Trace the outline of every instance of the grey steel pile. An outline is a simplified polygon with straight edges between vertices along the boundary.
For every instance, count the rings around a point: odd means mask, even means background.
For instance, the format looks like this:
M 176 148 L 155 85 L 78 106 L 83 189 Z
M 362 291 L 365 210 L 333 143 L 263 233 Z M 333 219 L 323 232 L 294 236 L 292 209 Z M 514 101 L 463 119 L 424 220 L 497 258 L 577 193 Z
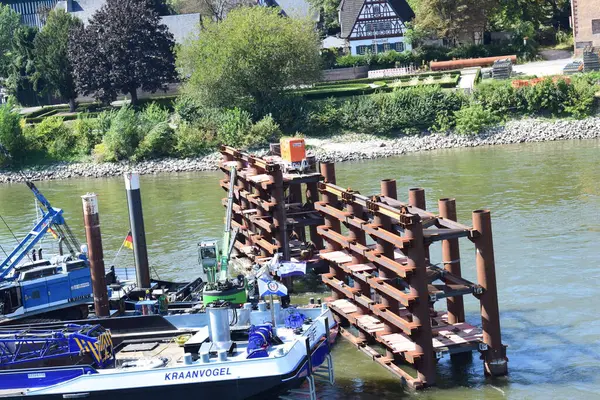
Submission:
M 596 71 L 600 70 L 600 63 L 598 53 L 593 50 L 595 49 L 590 47 L 585 49 L 583 54 L 583 58 L 584 72 Z
M 492 69 L 492 75 L 493 79 L 509 79 L 512 74 L 512 63 L 510 59 L 506 59 L 502 60 L 498 60 L 494 62 Z

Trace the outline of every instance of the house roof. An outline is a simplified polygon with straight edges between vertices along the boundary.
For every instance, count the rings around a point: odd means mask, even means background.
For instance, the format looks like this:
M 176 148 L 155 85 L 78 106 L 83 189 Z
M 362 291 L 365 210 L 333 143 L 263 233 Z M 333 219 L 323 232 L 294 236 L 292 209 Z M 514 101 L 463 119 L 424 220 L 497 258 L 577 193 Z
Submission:
M 273 0 L 274 5 L 280 7 L 285 15 L 292 18 L 309 18 L 314 21 L 319 21 L 319 11 L 314 9 L 308 1 L 304 0 Z
M 77 17 L 86 24 L 93 15 L 105 5 L 106 0 L 73 0 L 72 5 L 72 9 L 71 13 Z
M 51 10 L 55 7 L 59 0 L 7 0 L 0 3 L 9 5 L 14 11 L 20 14 L 22 23 L 29 26 L 41 28 L 44 24 L 41 17 L 42 15 L 42 11 Z
M 341 37 L 345 38 L 349 37 L 362 8 L 365 0 L 342 0 L 339 7 L 339 16 L 341 28 Z M 406 0 L 388 0 L 388 2 L 402 21 L 407 22 L 414 18 L 415 14 Z
M 339 15 L 341 30 L 341 37 L 345 38 L 349 37 L 353 27 L 358 17 L 363 5 L 364 0 L 342 0 L 339 7 Z

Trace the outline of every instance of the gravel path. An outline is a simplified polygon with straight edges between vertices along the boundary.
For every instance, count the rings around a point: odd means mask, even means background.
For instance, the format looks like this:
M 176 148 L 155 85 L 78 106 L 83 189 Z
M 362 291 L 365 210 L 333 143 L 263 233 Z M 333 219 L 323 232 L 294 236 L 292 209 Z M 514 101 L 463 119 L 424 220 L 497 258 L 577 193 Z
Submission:
M 477 136 L 426 134 L 418 136 L 405 136 L 394 138 L 384 138 L 371 135 L 351 134 L 326 138 L 307 138 L 307 143 L 316 155 L 318 160 L 339 162 L 353 160 L 372 159 L 399 155 L 411 152 L 450 148 L 471 147 L 529 142 L 600 138 L 600 117 L 595 117 L 582 120 L 565 120 L 551 121 L 527 119 L 508 122 L 505 126 L 497 127 Z M 31 180 L 43 180 L 66 179 L 80 177 L 100 177 L 117 176 L 134 169 L 143 174 L 150 174 L 195 171 L 215 170 L 220 156 L 217 152 L 197 158 L 152 160 L 135 164 L 126 162 L 97 164 L 91 163 L 61 163 L 29 168 L 19 172 L 0 170 L 0 183 L 20 182 L 25 179 L 24 175 Z

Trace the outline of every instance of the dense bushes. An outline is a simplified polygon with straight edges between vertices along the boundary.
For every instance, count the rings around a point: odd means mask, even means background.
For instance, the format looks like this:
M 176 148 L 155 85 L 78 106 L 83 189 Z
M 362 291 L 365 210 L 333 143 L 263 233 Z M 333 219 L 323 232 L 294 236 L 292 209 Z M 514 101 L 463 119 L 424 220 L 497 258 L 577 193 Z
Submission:
M 594 98 L 595 92 L 598 88 L 594 81 L 585 76 L 569 78 L 573 82 L 569 83 L 563 79 L 556 79 L 556 83 L 551 79 L 546 79 L 536 85 L 513 88 L 509 81 L 494 81 L 479 85 L 474 94 L 474 99 L 500 119 L 505 119 L 511 116 L 526 115 L 537 115 L 570 116 L 577 118 L 582 118 L 592 114 L 594 106 Z
M 396 66 L 407 65 L 411 64 L 418 66 L 434 61 L 445 61 L 455 59 L 475 58 L 484 57 L 510 55 L 516 55 L 522 59 L 532 59 L 537 53 L 537 46 L 534 41 L 529 40 L 527 45 L 523 45 L 522 41 L 506 42 L 498 44 L 482 45 L 467 45 L 450 48 L 438 46 L 422 46 L 412 51 L 397 52 L 393 50 L 379 53 L 368 53 L 364 55 L 346 55 L 338 56 L 334 65 L 329 64 L 330 67 L 341 68 L 368 65 L 371 69 L 386 68 L 392 68 Z
M 2 145 L 5 150 L 9 152 L 9 155 L 4 154 L 0 146 L 0 165 L 8 165 L 13 161 L 10 156 L 19 160 L 23 155 L 24 145 L 24 139 L 20 122 L 20 114 L 11 111 L 12 106 L 9 102 L 9 104 L 0 105 L 0 145 Z
M 335 129 L 345 131 L 352 131 L 364 133 L 379 133 L 383 134 L 395 131 L 403 131 L 409 133 L 432 129 L 436 126 L 439 114 L 452 113 L 459 110 L 465 100 L 463 95 L 456 92 L 445 92 L 439 87 L 433 87 L 417 87 L 397 90 L 391 93 L 357 97 L 338 103 L 327 101 L 319 104 L 311 114 L 311 129 L 315 132 Z
M 412 134 L 424 131 L 445 132 L 452 129 L 461 134 L 479 133 L 490 125 L 500 123 L 511 117 L 527 115 L 558 116 L 581 118 L 592 114 L 600 74 L 588 74 L 570 77 L 570 81 L 559 78 L 543 80 L 536 85 L 514 88 L 509 81 L 491 81 L 480 84 L 471 96 L 459 91 L 444 90 L 438 85 L 401 88 L 392 86 L 398 82 L 387 84 L 391 92 L 337 99 L 330 98 L 310 101 L 292 92 L 273 101 L 254 105 L 248 108 L 219 109 L 202 107 L 193 99 L 181 97 L 174 104 L 172 112 L 154 103 L 140 110 L 125 106 L 117 110 L 106 110 L 92 117 L 92 113 L 80 113 L 75 121 L 65 122 L 64 117 L 52 115 L 35 125 L 28 124 L 8 106 L 0 106 L 0 143 L 13 155 L 12 160 L 0 154 L 0 163 L 7 166 L 11 161 L 69 160 L 91 155 L 95 161 L 140 160 L 167 156 L 192 157 L 213 150 L 221 143 L 243 148 L 262 145 L 279 140 L 284 126 L 287 134 L 301 132 L 314 135 L 344 132 L 383 134 L 399 133 Z M 429 81 L 444 80 L 433 75 L 425 78 Z M 330 87 L 344 87 L 333 82 Z M 353 84 L 368 86 L 361 81 Z

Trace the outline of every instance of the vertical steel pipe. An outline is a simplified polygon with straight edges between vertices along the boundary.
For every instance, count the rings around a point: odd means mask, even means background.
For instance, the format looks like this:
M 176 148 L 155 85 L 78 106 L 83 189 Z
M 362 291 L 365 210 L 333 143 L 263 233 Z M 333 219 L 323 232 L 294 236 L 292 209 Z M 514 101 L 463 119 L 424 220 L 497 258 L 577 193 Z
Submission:
M 473 239 L 476 249 L 476 263 L 478 283 L 483 289 L 483 294 L 479 296 L 480 301 L 483 335 L 483 340 L 488 349 L 483 352 L 485 370 L 488 375 L 499 376 L 507 374 L 507 365 L 506 350 L 502 343 L 497 292 L 493 243 L 491 217 L 489 210 L 477 210 L 472 213 L 473 228 L 476 232 Z
M 94 304 L 96 316 L 101 317 L 109 317 L 109 303 L 106 283 L 105 278 L 105 270 L 103 258 L 103 251 L 98 210 L 97 194 L 89 193 L 82 197 L 84 222 L 88 249 L 88 256 L 90 267 Z
M 409 281 L 409 285 L 410 293 L 417 298 L 416 303 L 412 304 L 408 309 L 412 314 L 414 322 L 421 325 L 411 337 L 416 345 L 416 351 L 423 354 L 417 361 L 416 366 L 419 379 L 427 386 L 432 386 L 435 382 L 435 359 L 432 341 L 432 333 L 429 309 L 429 299 L 427 275 L 427 269 L 423 236 L 423 229 L 420 216 L 408 214 L 411 222 L 405 229 L 405 237 L 411 239 L 413 243 L 406 252 L 408 262 L 408 266 L 414 268 L 414 272 Z
M 314 209 L 314 204 L 319 201 L 319 196 L 316 182 L 310 182 L 305 186 L 307 186 L 306 197 L 308 201 Z M 311 240 L 317 250 L 323 249 L 323 240 L 319 234 L 318 236 L 317 230 L 317 226 L 309 226 L 310 241 Z
M 381 180 L 381 195 L 395 199 L 397 199 L 397 189 L 396 180 L 394 179 L 383 179 L 385 180 Z
M 320 172 L 323 177 L 326 183 L 336 184 L 335 167 L 335 163 L 320 163 Z M 341 223 L 337 218 L 329 215 L 324 216 L 325 225 L 330 229 L 337 233 L 341 233 Z M 341 268 L 331 261 L 329 264 L 329 272 L 335 276 L 340 281 L 345 282 L 345 276 Z M 338 208 L 339 206 L 337 196 L 330 193 L 323 193 L 323 200 L 330 206 Z M 332 250 L 336 251 L 342 249 L 342 246 L 338 243 L 325 237 L 325 248 L 328 250 Z M 332 299 L 337 299 L 341 296 L 336 290 L 332 290 Z
M 411 188 L 410 190 L 409 188 L 408 199 L 408 205 L 413 206 L 421 209 L 426 210 L 425 191 L 423 188 Z
M 423 210 L 426 210 L 426 206 L 425 191 L 423 188 L 410 188 L 408 195 L 408 204 L 411 206 L 416 207 Z M 426 262 L 428 263 L 430 260 L 430 255 L 429 246 L 425 246 L 425 252 Z
M 275 240 L 279 247 L 283 257 L 283 260 L 290 260 L 289 238 L 287 230 L 285 206 L 283 184 L 283 174 L 279 165 L 276 165 L 270 173 L 274 182 L 271 192 L 271 197 L 270 201 L 275 204 L 273 219 L 277 232 Z
M 301 184 L 291 184 L 290 182 L 289 189 L 289 195 L 290 203 L 296 203 L 303 204 L 302 193 L 302 189 Z M 294 227 L 293 230 L 297 236 L 300 241 L 304 242 L 306 239 L 305 228 L 302 226 L 298 227 Z
M 364 246 L 367 245 L 365 232 L 360 227 L 356 227 L 352 225 L 348 225 L 348 237 L 353 241 Z M 351 203 L 346 205 L 346 210 L 355 217 L 364 220 L 364 210 L 362 206 L 354 203 Z M 355 279 L 354 282 L 360 291 L 362 295 L 371 298 L 370 284 L 359 279 Z M 364 255 L 353 252 L 351 254 L 353 264 L 363 264 L 367 261 Z M 361 304 L 358 304 L 360 313 L 363 314 L 369 314 L 369 309 Z M 366 335 L 359 329 L 359 337 L 362 339 L 366 339 Z
M 142 205 L 139 178 L 138 172 L 124 173 L 124 176 L 129 210 L 130 226 L 132 236 L 136 273 L 137 287 L 145 289 L 150 288 L 150 274 L 144 225 Z
M 250 194 L 260 194 L 258 189 L 253 186 L 252 182 L 248 179 L 253 176 L 258 175 L 258 169 L 252 165 L 249 165 L 246 170 L 246 180 L 245 185 L 246 191 Z M 249 231 L 247 236 L 244 234 L 246 245 L 255 245 L 250 237 L 250 233 L 255 234 L 259 233 L 258 230 L 254 224 L 250 222 L 248 222 Z M 258 218 L 262 217 L 264 213 L 261 207 L 255 206 L 247 199 L 245 199 L 247 204 L 248 208 L 254 208 L 256 211 L 254 215 Z M 267 256 L 266 252 L 261 248 L 261 256 Z
M 323 177 L 326 183 L 336 184 L 335 165 L 334 163 L 325 162 L 320 164 L 320 172 Z M 341 229 L 341 223 L 337 218 L 327 215 L 324 216 L 325 223 L 329 228 L 336 232 L 340 233 Z M 323 200 L 332 207 L 338 207 L 338 197 L 330 193 L 323 193 Z M 325 240 L 326 248 L 330 250 L 340 250 L 341 246 L 336 242 L 326 239 Z
M 442 261 L 444 265 L 444 269 L 448 272 L 457 277 L 461 277 L 461 268 L 459 242 L 457 238 L 442 241 Z M 448 323 L 453 324 L 460 323 L 465 321 L 464 306 L 463 296 L 447 297 Z M 443 198 L 438 201 L 439 214 L 443 218 L 452 221 L 457 221 L 456 203 L 454 198 Z

